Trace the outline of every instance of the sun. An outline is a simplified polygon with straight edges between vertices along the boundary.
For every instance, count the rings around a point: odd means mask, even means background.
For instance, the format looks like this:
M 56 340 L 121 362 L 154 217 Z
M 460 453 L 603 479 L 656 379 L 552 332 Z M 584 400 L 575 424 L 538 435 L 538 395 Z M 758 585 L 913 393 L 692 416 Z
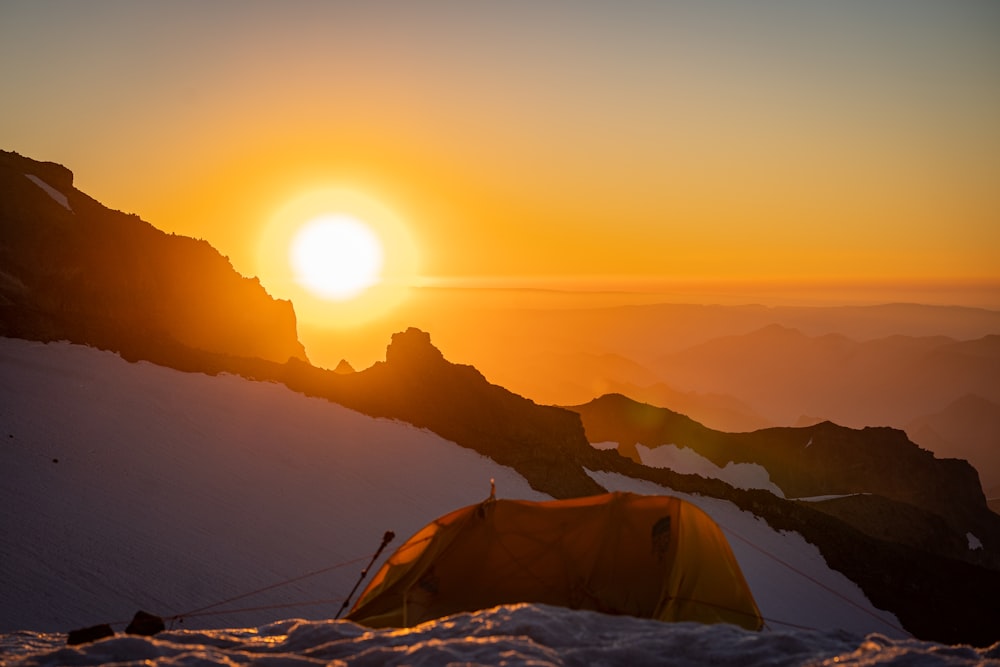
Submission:
M 369 225 L 353 217 L 342 214 L 327 214 L 306 222 L 295 234 L 289 249 L 289 257 L 296 282 L 321 298 L 340 301 L 354 298 L 380 281 L 384 258 L 384 251 L 381 241 Z
M 355 190 L 335 187 L 313 187 L 278 204 L 258 237 L 257 274 L 272 296 L 291 301 L 299 322 L 325 328 L 352 328 L 384 316 L 406 300 L 418 273 L 417 245 L 408 225 L 401 216 L 380 201 Z

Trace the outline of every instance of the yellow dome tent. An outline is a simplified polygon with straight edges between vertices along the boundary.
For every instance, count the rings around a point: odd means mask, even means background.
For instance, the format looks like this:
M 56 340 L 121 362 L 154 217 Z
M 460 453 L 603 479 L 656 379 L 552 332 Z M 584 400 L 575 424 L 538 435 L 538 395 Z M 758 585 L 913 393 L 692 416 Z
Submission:
M 370 627 L 408 627 L 451 614 L 513 603 L 539 603 L 670 621 L 725 622 L 756 630 L 762 626 L 761 615 L 726 539 L 715 522 L 698 507 L 674 497 L 615 493 L 578 499 L 540 502 L 490 499 L 440 517 L 412 536 L 386 561 L 359 598 L 347 618 Z

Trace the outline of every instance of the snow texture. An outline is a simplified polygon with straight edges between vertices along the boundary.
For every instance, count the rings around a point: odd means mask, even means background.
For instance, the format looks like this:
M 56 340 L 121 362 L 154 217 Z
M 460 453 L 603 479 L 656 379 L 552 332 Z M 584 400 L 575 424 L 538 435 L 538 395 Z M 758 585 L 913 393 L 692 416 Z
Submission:
M 893 640 L 877 634 L 857 635 L 840 631 L 749 631 L 730 625 L 675 624 L 538 605 L 513 605 L 449 617 L 407 630 L 370 630 L 349 622 L 288 620 L 251 628 L 208 631 L 167 631 L 154 638 L 118 636 L 78 647 L 61 647 L 63 636 L 32 633 L 6 636 L 0 646 L 8 656 L 3 663 L 12 667 L 72 665 L 262 665 L 268 667 L 302 667 L 312 665 L 375 667 L 401 665 L 436 667 L 440 665 L 578 666 L 603 665 L 698 667 L 711 664 L 719 667 L 850 666 L 903 665 L 917 667 L 972 665 L 1000 665 L 1000 643 L 986 650 L 912 640 Z
M 696 474 L 703 477 L 719 479 L 737 488 L 746 489 L 764 489 L 780 497 L 785 497 L 780 488 L 772 482 L 766 469 L 758 464 L 729 462 L 721 468 L 711 461 L 689 448 L 668 444 L 658 446 L 651 448 L 639 443 L 636 448 L 643 464 L 650 467 L 667 468 L 682 474 Z
M 529 665 L 650 664 L 703 665 L 930 665 L 1000 664 L 1000 644 L 987 651 L 908 640 L 892 615 L 872 607 L 856 585 L 828 567 L 819 552 L 797 534 L 774 531 L 763 521 L 723 500 L 677 494 L 703 508 L 722 526 L 766 620 L 767 628 L 757 634 L 726 625 L 671 624 L 535 605 L 505 607 L 452 617 L 404 631 L 374 631 L 333 618 L 387 529 L 397 532 L 395 546 L 435 517 L 485 498 L 494 477 L 500 497 L 545 499 L 514 471 L 409 424 L 364 416 L 323 400 L 304 397 L 276 384 L 178 372 L 75 345 L 0 339 L 0 634 L 0 665 L 133 664 L 176 665 L 439 665 L 447 663 Z M 170 629 L 152 639 L 121 635 L 122 628 L 138 608 L 169 618 Z M 120 634 L 92 644 L 67 648 L 63 631 L 109 622 Z M 674 493 L 654 484 L 614 474 L 593 472 L 592 477 L 609 489 L 648 493 Z

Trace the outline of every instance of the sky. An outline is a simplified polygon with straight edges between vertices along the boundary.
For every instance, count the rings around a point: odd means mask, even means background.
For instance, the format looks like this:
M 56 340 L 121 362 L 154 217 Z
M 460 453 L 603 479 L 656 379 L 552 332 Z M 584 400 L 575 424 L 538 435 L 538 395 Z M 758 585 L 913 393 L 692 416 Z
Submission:
M 1000 270 L 1000 4 L 987 0 L 603 2 L 189 2 L 6 0 L 0 7 L 0 122 L 4 149 L 71 167 L 78 187 L 110 207 L 137 214 L 162 230 L 208 239 L 243 275 L 258 276 L 275 296 L 290 296 L 279 245 L 300 221 L 281 218 L 293 203 L 325 191 L 382 211 L 388 234 L 411 250 L 386 256 L 387 272 L 406 264 L 398 279 L 420 285 L 559 286 L 714 281 L 783 284 L 987 284 L 995 292 Z

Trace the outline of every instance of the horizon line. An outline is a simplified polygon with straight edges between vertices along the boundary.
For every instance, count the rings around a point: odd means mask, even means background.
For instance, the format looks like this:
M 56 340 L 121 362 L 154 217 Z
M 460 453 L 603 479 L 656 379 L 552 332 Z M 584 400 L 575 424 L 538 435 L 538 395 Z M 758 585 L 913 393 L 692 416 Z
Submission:
M 645 300 L 660 298 L 689 300 L 721 299 L 731 305 L 735 302 L 747 305 L 755 303 L 792 305 L 867 305 L 901 303 L 971 307 L 992 310 L 1000 310 L 1000 279 L 952 278 L 942 279 L 926 278 L 914 279 L 814 278 L 806 279 L 767 277 L 748 279 L 735 278 L 599 275 L 515 276 L 478 275 L 474 276 L 420 276 L 410 286 L 417 290 L 492 293 L 515 293 L 575 297 L 621 297 Z

